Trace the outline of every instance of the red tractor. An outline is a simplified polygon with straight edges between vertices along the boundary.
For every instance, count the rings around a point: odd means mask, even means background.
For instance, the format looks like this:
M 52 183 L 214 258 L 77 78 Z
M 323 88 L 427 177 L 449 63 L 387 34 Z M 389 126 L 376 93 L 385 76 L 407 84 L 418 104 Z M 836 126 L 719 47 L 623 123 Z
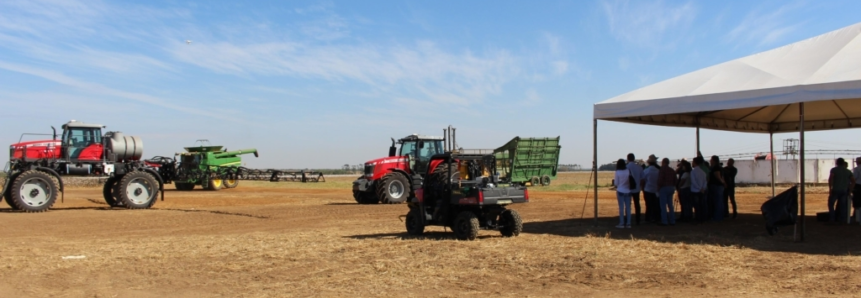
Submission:
M 63 175 L 107 177 L 103 190 L 104 199 L 111 207 L 123 207 L 131 209 L 149 209 L 155 202 L 159 192 L 163 193 L 163 182 L 157 171 L 141 160 L 143 146 L 140 137 L 125 136 L 120 132 L 108 132 L 102 135 L 101 130 L 104 125 L 83 123 L 73 120 L 61 126 L 64 132 L 58 141 L 55 128 L 52 139 L 16 143 L 10 146 L 10 159 L 6 169 L 6 182 L 3 187 L 2 194 L 6 202 L 14 209 L 30 212 L 41 212 L 49 209 L 64 190 Z M 26 135 L 41 135 L 39 134 L 23 134 L 21 140 Z
M 427 171 L 436 167 L 441 161 L 431 162 L 431 157 L 446 152 L 445 138 L 413 134 L 396 141 L 400 146 L 400 152 L 396 156 L 396 142 L 392 138 L 392 145 L 389 149 L 389 157 L 372 160 L 365 163 L 363 175 L 353 182 L 353 191 L 354 199 L 360 204 L 369 204 L 384 203 L 391 204 L 405 202 L 411 195 L 415 180 L 421 180 Z

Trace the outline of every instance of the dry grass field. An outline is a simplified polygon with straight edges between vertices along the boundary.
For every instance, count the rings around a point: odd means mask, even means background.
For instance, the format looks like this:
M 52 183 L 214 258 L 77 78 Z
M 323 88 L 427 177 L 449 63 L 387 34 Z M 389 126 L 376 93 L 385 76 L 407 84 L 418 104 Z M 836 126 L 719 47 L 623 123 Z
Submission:
M 235 190 L 183 192 L 171 191 L 150 210 L 112 209 L 103 204 L 99 188 L 80 187 L 68 189 L 65 200 L 47 213 L 27 214 L 12 211 L 3 204 L 0 212 L 0 297 L 233 297 L 358 296 L 459 297 L 469 296 L 570 297 L 694 296 L 699 297 L 847 297 L 861 294 L 861 226 L 826 226 L 808 217 L 807 242 L 794 243 L 792 228 L 781 230 L 778 236 L 767 236 L 759 207 L 766 198 L 762 187 L 739 195 L 741 216 L 737 219 L 701 225 L 680 224 L 672 227 L 645 225 L 623 230 L 615 229 L 617 210 L 614 193 L 603 186 L 599 194 L 600 217 L 596 224 L 591 217 L 593 206 L 584 184 L 589 174 L 563 174 L 551 187 L 530 189 L 531 203 L 511 206 L 524 216 L 524 233 L 515 238 L 501 238 L 497 232 L 483 231 L 477 241 L 458 241 L 440 227 L 430 227 L 425 238 L 409 238 L 399 217 L 406 213 L 406 205 L 355 205 L 349 190 L 351 177 L 338 177 L 321 184 L 244 182 Z M 808 195 L 808 215 L 825 209 L 825 195 Z M 608 184 L 610 177 L 602 173 L 601 184 Z

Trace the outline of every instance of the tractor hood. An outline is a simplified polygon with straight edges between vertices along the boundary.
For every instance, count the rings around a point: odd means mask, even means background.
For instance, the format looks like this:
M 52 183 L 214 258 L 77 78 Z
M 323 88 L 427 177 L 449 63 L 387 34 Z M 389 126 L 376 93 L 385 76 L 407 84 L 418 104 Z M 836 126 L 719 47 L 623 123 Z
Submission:
M 24 157 L 24 149 L 26 148 L 27 152 L 26 157 L 34 159 L 47 158 L 54 158 L 59 157 L 61 145 L 61 140 L 36 140 L 34 141 L 30 141 L 22 142 L 10 145 L 10 159 L 18 159 Z
M 408 157 L 406 156 L 394 156 L 392 157 L 386 157 L 373 160 L 366 162 L 365 165 L 372 165 L 376 166 L 382 164 L 395 163 L 402 162 L 406 162 Z

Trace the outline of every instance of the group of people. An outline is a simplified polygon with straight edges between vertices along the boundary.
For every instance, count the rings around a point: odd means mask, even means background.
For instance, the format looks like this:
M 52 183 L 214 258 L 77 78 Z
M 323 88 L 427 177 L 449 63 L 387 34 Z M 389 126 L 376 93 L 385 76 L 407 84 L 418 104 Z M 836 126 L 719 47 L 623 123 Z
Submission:
M 649 155 L 645 165 L 637 164 L 634 153 L 628 153 L 627 160 L 621 159 L 617 160 L 614 182 L 616 187 L 620 221 L 616 228 L 631 228 L 632 224 L 641 225 L 641 216 L 640 193 L 642 192 L 645 203 L 645 222 L 663 225 L 675 225 L 677 221 L 702 223 L 708 221 L 720 222 L 729 215 L 729 208 L 731 203 L 733 219 L 737 217 L 737 205 L 735 199 L 735 177 L 737 173 L 733 159 L 727 160 L 727 166 L 723 167 L 718 156 L 712 156 L 707 165 L 701 153 L 690 162 L 682 159 L 673 170 L 669 165 L 671 160 L 663 158 L 659 166 L 655 154 Z M 681 214 L 677 220 L 676 216 L 673 197 L 678 192 Z M 632 221 L 631 206 L 633 200 L 636 221 Z
M 828 203 L 829 219 L 829 223 L 848 222 L 848 199 L 850 194 L 852 194 L 852 205 L 855 210 L 856 222 L 861 223 L 861 212 L 858 211 L 861 206 L 861 177 L 861 157 L 857 157 L 856 162 L 857 166 L 851 172 L 848 168 L 848 163 L 842 158 L 838 158 L 835 163 L 835 167 L 831 169 L 828 181 L 829 189 Z M 845 211 L 838 214 L 837 209 Z

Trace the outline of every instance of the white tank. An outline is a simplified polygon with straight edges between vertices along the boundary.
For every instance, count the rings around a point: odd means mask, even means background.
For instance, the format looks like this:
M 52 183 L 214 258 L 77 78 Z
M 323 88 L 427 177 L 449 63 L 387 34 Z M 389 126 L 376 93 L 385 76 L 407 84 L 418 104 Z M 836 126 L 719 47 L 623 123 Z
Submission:
M 142 141 L 139 137 L 133 136 L 124 136 L 122 132 L 116 131 L 118 132 L 107 132 L 105 135 L 105 141 L 107 149 L 108 149 L 115 154 L 118 161 L 125 160 L 138 160 L 142 157 L 143 151 L 143 146 Z

